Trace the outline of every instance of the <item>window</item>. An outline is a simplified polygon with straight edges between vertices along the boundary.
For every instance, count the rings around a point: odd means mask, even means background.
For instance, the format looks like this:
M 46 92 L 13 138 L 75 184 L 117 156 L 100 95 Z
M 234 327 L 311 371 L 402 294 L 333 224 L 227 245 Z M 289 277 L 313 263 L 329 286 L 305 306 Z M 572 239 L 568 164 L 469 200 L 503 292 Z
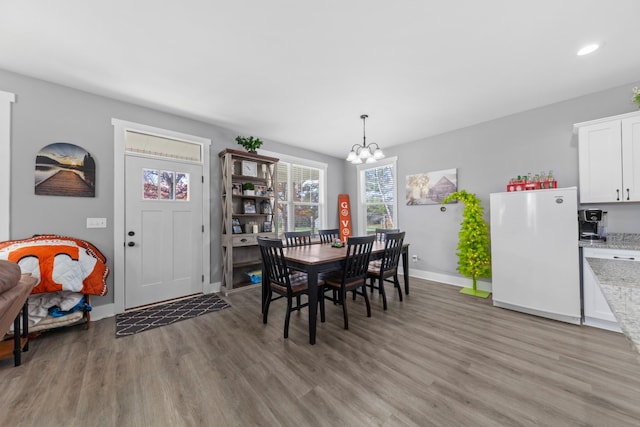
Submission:
M 315 237 L 317 230 L 324 228 L 326 221 L 326 164 L 291 157 L 275 153 L 269 153 L 268 155 L 281 159 L 277 165 L 277 187 L 275 219 L 279 235 L 283 235 L 284 231 L 303 231 L 310 230 Z
M 398 228 L 397 215 L 397 187 L 396 170 L 397 158 L 393 157 L 379 161 L 373 165 L 365 164 L 358 166 L 359 209 L 360 217 L 358 222 L 359 234 L 373 234 L 376 228 Z

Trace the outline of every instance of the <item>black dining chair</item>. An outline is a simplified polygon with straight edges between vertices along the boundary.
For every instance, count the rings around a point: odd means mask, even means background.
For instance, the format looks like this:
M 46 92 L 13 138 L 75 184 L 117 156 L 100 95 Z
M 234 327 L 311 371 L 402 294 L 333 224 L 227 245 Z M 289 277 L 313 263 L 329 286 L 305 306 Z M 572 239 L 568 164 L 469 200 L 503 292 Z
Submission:
M 385 241 L 387 233 L 397 233 L 401 231 L 398 229 L 390 229 L 376 228 L 375 230 L 376 240 L 379 241 Z
M 398 266 L 400 257 L 403 247 L 405 232 L 397 232 L 395 233 L 386 233 L 385 244 L 385 248 L 381 259 L 370 263 L 368 267 L 367 276 L 371 290 L 377 289 L 382 296 L 383 302 L 383 309 L 387 311 L 387 303 L 384 285 L 384 281 L 393 283 L 395 288 L 397 288 L 400 302 L 403 298 L 398 276 Z
M 318 230 L 318 233 L 320 238 L 320 242 L 323 243 L 330 243 L 334 241 L 334 239 L 339 239 L 340 237 L 340 233 L 339 229 L 321 229 L 323 230 Z
M 291 232 L 284 232 L 284 234 L 287 246 L 303 246 L 311 244 L 311 231 L 293 231 Z
M 300 302 L 300 296 L 305 295 L 309 295 L 308 283 L 306 274 L 297 272 L 292 275 L 284 257 L 282 240 L 269 238 L 258 236 L 257 238 L 263 262 L 263 280 L 265 287 L 266 294 L 263 303 L 263 323 L 267 324 L 268 313 L 271 302 L 285 297 L 287 301 L 287 309 L 284 328 L 284 339 L 288 338 L 291 311 L 299 311 L 303 308 L 309 306 L 308 301 L 302 305 Z M 323 284 L 321 280 L 318 283 L 318 296 L 320 303 L 321 322 L 325 322 L 325 314 L 323 296 Z M 293 297 L 296 297 L 296 306 L 293 305 Z
M 367 317 L 371 317 L 371 311 L 370 304 L 366 289 L 366 277 L 373 244 L 375 240 L 375 236 L 371 235 L 369 236 L 355 237 L 350 237 L 347 242 L 346 251 L 342 269 L 328 274 L 324 279 L 325 291 L 329 289 L 338 291 L 338 301 L 342 304 L 344 321 L 344 329 L 348 329 L 348 316 L 346 298 L 347 292 L 353 291 L 354 295 L 359 294 L 364 297 L 366 306 Z M 334 298 L 324 297 L 332 300 Z
M 398 229 L 394 229 L 376 228 L 375 231 L 376 241 L 380 242 L 384 242 L 388 233 L 397 233 L 401 231 Z M 375 267 L 379 267 L 381 263 L 381 257 L 377 256 L 370 262 L 370 266 Z M 370 285 L 371 294 L 374 290 L 374 286 Z

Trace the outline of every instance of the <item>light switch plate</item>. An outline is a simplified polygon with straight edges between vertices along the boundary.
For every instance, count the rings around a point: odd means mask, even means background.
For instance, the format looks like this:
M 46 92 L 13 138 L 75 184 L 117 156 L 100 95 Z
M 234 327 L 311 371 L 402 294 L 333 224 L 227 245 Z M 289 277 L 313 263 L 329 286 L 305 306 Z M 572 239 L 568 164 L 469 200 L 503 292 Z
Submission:
M 107 219 L 105 218 L 87 218 L 86 223 L 86 227 L 89 228 L 106 228 L 107 226 Z

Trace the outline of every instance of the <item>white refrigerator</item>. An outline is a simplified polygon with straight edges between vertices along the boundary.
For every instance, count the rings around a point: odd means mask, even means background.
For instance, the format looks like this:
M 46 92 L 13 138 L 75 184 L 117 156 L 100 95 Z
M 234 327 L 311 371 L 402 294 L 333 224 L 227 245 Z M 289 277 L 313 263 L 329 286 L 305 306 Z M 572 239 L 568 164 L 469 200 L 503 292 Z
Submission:
M 490 194 L 490 216 L 493 302 L 495 306 L 580 325 L 581 316 L 577 208 L 577 187 L 565 188 L 497 193 Z

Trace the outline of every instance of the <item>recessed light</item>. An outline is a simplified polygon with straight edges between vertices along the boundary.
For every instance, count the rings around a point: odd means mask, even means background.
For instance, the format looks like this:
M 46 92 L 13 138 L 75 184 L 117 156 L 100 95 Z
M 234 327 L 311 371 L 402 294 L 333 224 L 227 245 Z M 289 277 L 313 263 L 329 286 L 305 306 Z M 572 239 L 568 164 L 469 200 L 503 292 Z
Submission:
M 577 53 L 578 56 L 583 56 L 592 53 L 598 49 L 600 47 L 599 44 L 590 44 L 581 48 Z

